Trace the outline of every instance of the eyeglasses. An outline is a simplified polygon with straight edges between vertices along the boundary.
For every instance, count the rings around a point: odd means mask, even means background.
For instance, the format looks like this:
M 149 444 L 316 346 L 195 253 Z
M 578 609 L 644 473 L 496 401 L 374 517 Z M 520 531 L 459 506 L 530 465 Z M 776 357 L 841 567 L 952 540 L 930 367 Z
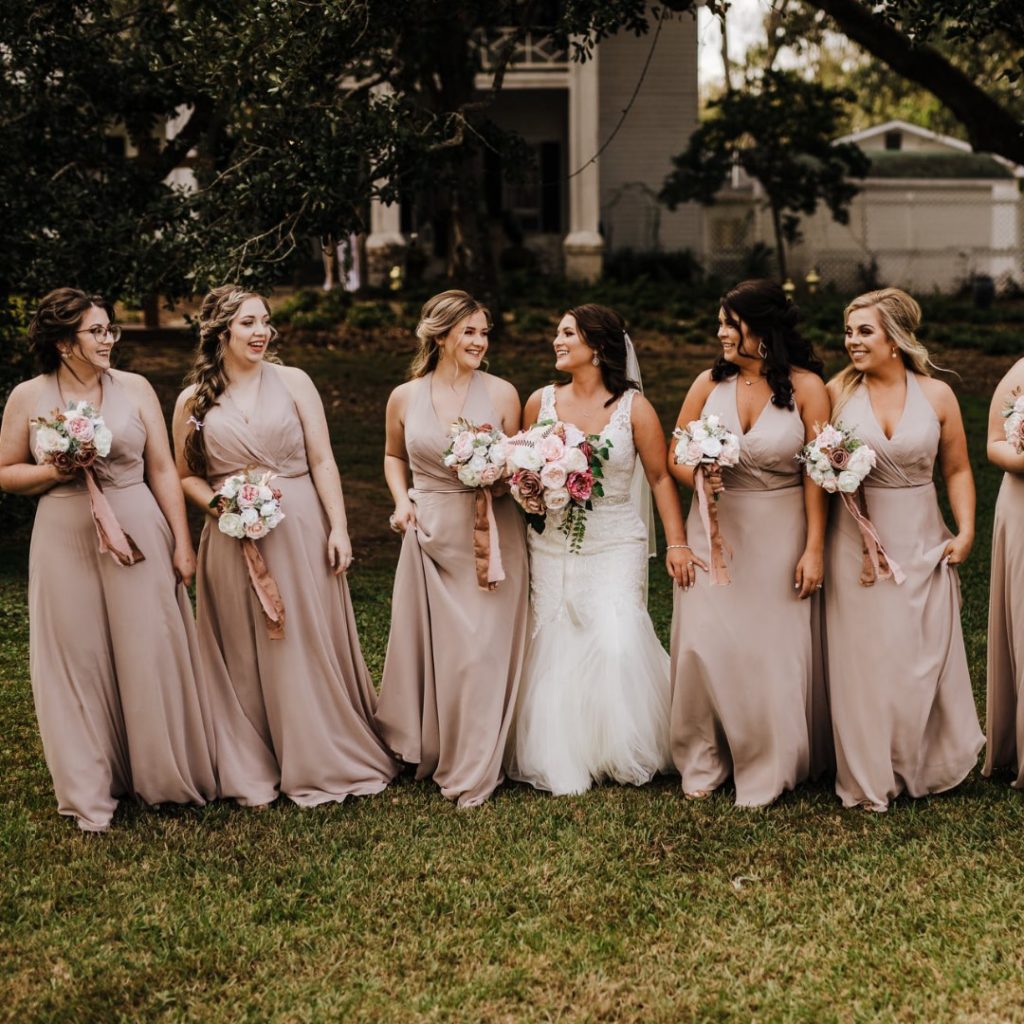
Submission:
M 85 333 L 89 333 L 97 343 L 101 342 L 105 336 L 109 336 L 112 342 L 116 342 L 120 339 L 122 332 L 121 326 L 109 324 L 105 326 L 97 325 L 87 329 L 77 332 L 78 334 Z

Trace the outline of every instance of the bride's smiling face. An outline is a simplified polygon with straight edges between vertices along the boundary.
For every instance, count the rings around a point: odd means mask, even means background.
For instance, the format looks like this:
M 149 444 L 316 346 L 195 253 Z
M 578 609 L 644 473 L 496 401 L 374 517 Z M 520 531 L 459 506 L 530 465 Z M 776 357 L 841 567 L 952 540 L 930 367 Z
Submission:
M 570 314 L 566 314 L 559 323 L 553 345 L 556 361 L 555 365 L 557 370 L 571 374 L 591 363 L 595 351 L 583 340 L 578 330 L 575 318 Z

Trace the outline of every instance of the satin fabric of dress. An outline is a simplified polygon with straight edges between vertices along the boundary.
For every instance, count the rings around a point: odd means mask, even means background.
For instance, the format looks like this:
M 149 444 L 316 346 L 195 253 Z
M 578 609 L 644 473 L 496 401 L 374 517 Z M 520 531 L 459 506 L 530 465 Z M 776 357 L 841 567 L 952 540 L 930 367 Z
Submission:
M 656 635 L 646 608 L 648 532 L 631 498 L 631 486 L 637 461 L 631 426 L 631 405 L 636 392 L 630 389 L 619 399 L 600 438 L 612 445 L 603 469 L 603 497 L 594 497 L 581 550 L 575 554 L 555 521 L 548 522 L 543 533 L 529 532 L 531 572 L 531 637 L 508 755 L 509 776 L 558 795 L 581 793 L 603 780 L 639 785 L 671 767 L 668 727 L 670 696 L 668 656 Z M 542 396 L 540 419 L 558 419 L 554 386 L 547 387 Z
M 1013 786 L 1024 789 L 1024 764 L 1020 755 L 1024 749 L 1024 604 L 1024 480 L 1018 474 L 1006 473 L 1003 478 L 996 503 L 992 539 L 989 614 L 988 620 L 986 729 L 987 751 L 983 774 L 990 775 L 998 769 L 1009 768 L 1015 775 Z
M 945 562 L 944 552 L 951 535 L 942 518 L 932 477 L 942 428 L 914 373 L 908 372 L 905 408 L 891 439 L 886 437 L 875 417 L 866 388 L 861 384 L 837 414 L 845 426 L 876 451 L 877 461 L 864 486 L 868 514 L 889 555 L 907 576 L 900 586 L 890 577 L 865 588 L 859 582 L 862 560 L 861 535 L 851 515 L 837 499 L 832 504 L 827 544 L 825 584 L 829 683 L 837 761 L 836 791 L 846 806 L 860 805 L 882 812 L 901 791 L 917 797 L 953 788 L 968 775 L 983 744 L 972 693 L 960 618 L 960 597 L 957 571 Z
M 675 590 L 672 630 L 672 754 L 686 792 L 712 791 L 733 776 L 738 806 L 763 806 L 829 764 L 830 752 L 827 702 L 822 674 L 823 660 L 814 643 L 820 614 L 817 596 L 801 601 L 794 587 L 794 573 L 806 543 L 806 520 L 801 470 L 794 458 L 804 443 L 804 426 L 797 410 L 776 407 L 770 400 L 746 433 L 741 430 L 736 403 L 737 378 L 720 381 L 708 397 L 701 415 L 714 414 L 741 440 L 739 464 L 722 469 L 724 490 L 717 504 L 722 536 L 732 549 L 729 585 L 711 585 L 707 574 L 698 570 L 695 587 Z M 687 538 L 696 556 L 709 565 L 710 551 L 695 496 L 687 520 Z
M 474 496 L 440 460 L 449 442 L 448 425 L 439 421 L 431 397 L 432 373 L 415 381 L 405 416 L 405 443 L 412 475 L 416 525 L 405 532 L 394 583 L 391 626 L 376 721 L 393 754 L 416 767 L 416 778 L 432 777 L 446 797 L 467 808 L 485 802 L 503 779 L 502 759 L 522 671 L 527 614 L 528 572 L 523 520 L 509 495 L 494 498 L 493 506 L 506 578 L 492 592 L 478 587 L 473 545 Z M 490 400 L 483 375 L 477 372 L 469 384 L 462 416 L 478 425 L 501 424 Z
M 252 589 L 239 541 L 220 532 L 213 521 L 206 522 L 200 546 L 197 573 L 197 621 L 201 654 L 213 704 L 221 794 L 248 806 L 269 803 L 281 792 L 298 805 L 309 806 L 382 791 L 399 769 L 373 727 L 375 696 L 361 651 L 346 577 L 333 575 L 326 556 L 329 524 L 309 473 L 302 424 L 279 368 L 264 363 L 257 403 L 247 418 L 225 391 L 203 421 L 210 485 L 217 489 L 228 477 L 249 467 L 272 470 L 285 519 L 257 543 L 286 607 L 283 639 L 269 638 L 257 597 Z
M 133 795 L 147 803 L 202 803 L 217 796 L 209 718 L 196 668 L 199 662 L 192 611 L 185 588 L 177 583 L 172 565 L 173 539 L 170 527 L 144 479 L 146 430 L 133 396 L 114 370 L 103 375 L 101 414 L 113 437 L 110 454 L 94 463 L 94 471 L 121 526 L 133 537 L 145 560 L 126 567 L 100 551 L 85 484 L 79 480 L 54 487 L 40 498 L 33 529 L 29 563 L 30 667 L 34 699 L 46 760 L 52 776 L 60 814 L 73 816 L 84 831 L 106 830 L 120 798 Z M 67 407 L 52 375 L 36 414 L 48 418 L 54 409 Z

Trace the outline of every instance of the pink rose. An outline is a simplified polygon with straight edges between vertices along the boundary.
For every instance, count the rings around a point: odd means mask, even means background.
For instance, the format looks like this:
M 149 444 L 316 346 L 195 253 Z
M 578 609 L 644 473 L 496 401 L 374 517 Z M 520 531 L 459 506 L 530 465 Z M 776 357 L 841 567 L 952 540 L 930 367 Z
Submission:
M 557 462 L 546 464 L 541 473 L 541 480 L 545 487 L 549 489 L 559 489 L 565 486 L 567 476 L 567 472 L 563 465 Z
M 253 484 L 247 483 L 242 485 L 237 494 L 237 500 L 239 507 L 247 507 L 254 506 L 259 503 L 260 495 L 260 486 Z
M 265 536 L 270 531 L 265 521 L 261 518 L 250 524 L 246 524 L 244 528 L 246 537 L 253 539 L 259 539 Z
M 836 470 L 841 471 L 847 467 L 850 457 L 845 448 L 837 447 L 830 450 L 828 455 L 831 466 Z
M 699 463 L 703 456 L 703 451 L 699 441 L 691 440 L 687 445 L 685 455 L 686 464 L 691 465 L 695 465 Z
M 474 448 L 474 434 L 467 432 L 461 432 L 454 440 L 452 447 L 452 452 L 460 462 L 466 461 L 472 457 Z
M 583 504 L 590 499 L 594 484 L 594 477 L 592 471 L 588 469 L 585 473 L 571 473 L 567 478 L 566 487 L 573 500 Z
M 588 465 L 593 461 L 594 453 L 593 445 L 588 441 L 584 441 L 579 444 L 578 449 L 584 456 L 586 458 Z
M 65 426 L 68 433 L 72 438 L 80 442 L 87 442 L 92 440 L 95 432 L 92 422 L 88 417 L 76 415 L 72 415 L 66 419 Z
M 486 487 L 491 486 L 499 480 L 502 472 L 501 468 L 492 464 L 488 464 L 480 473 L 480 486 Z
M 541 440 L 538 446 L 538 450 L 544 461 L 549 463 L 556 461 L 561 458 L 565 450 L 565 445 L 561 438 L 553 433 Z

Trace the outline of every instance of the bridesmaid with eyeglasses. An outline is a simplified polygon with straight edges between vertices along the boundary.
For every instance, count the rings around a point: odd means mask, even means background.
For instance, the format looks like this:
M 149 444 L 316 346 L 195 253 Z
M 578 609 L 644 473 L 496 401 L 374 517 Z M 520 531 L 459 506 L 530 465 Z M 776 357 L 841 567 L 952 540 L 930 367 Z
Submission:
M 204 695 L 197 677 L 198 654 L 192 612 L 185 586 L 193 577 L 195 561 L 162 411 L 153 389 L 143 377 L 111 368 L 111 355 L 121 330 L 111 323 L 112 309 L 103 298 L 72 288 L 58 288 L 42 298 L 28 332 L 42 374 L 15 387 L 7 403 L 0 432 L 0 488 L 10 493 L 39 496 L 29 557 L 30 667 L 36 713 L 59 810 L 86 832 L 107 831 L 120 800 L 131 796 L 151 805 L 167 803 L 201 804 L 217 795 Z M 110 537 L 110 551 L 103 550 L 91 510 L 92 499 L 82 470 L 43 455 L 44 427 L 33 421 L 85 401 L 97 411 L 111 436 L 109 453 L 87 467 L 101 488 L 104 507 L 131 541 L 128 550 Z M 102 513 L 103 529 L 113 529 L 107 512 Z

